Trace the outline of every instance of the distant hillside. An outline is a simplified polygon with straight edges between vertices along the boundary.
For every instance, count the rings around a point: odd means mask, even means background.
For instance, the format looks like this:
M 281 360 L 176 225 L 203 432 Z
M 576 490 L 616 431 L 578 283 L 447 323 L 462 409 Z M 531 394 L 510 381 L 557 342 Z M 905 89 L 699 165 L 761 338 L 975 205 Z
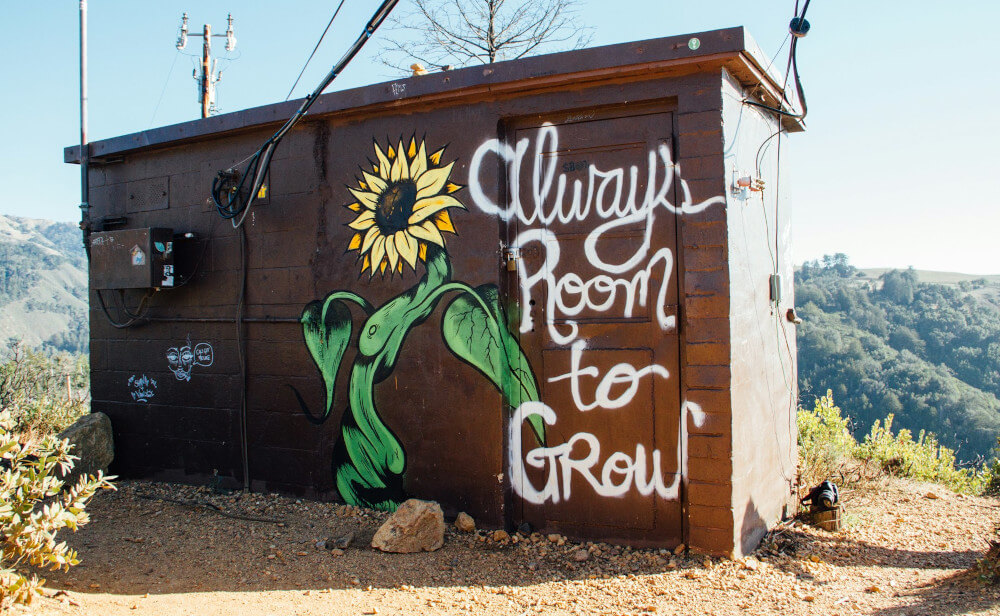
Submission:
M 955 272 L 948 272 L 924 270 L 913 270 L 917 277 L 918 282 L 958 285 L 964 282 L 972 284 L 973 282 L 994 283 L 1000 283 L 1000 274 L 992 275 L 983 275 L 967 274 Z M 872 279 L 877 279 L 894 268 L 863 268 L 858 270 L 867 278 Z
M 894 413 L 896 427 L 909 429 L 916 435 L 922 428 L 936 433 L 943 444 L 958 450 L 959 458 L 967 461 L 990 456 L 1000 434 L 1000 277 L 969 277 L 911 270 L 859 270 L 850 265 L 843 254 L 804 264 L 796 274 L 796 303 L 804 321 L 799 330 L 799 378 L 803 404 L 831 389 L 836 401 L 853 420 L 856 436 L 863 436 L 875 420 Z
M 87 286 L 86 259 L 79 230 L 75 224 L 0 215 L 0 342 L 7 343 L 12 339 L 19 339 L 29 346 L 72 352 L 88 351 Z

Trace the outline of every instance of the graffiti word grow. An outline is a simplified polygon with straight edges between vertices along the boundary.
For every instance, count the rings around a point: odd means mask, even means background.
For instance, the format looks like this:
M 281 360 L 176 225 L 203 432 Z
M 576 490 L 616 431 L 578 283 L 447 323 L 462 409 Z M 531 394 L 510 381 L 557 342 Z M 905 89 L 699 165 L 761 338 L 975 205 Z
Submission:
M 533 504 L 556 503 L 570 498 L 573 474 L 577 474 L 588 483 L 597 494 L 603 497 L 621 497 L 634 488 L 644 497 L 656 493 L 661 499 L 676 500 L 679 494 L 679 474 L 675 474 L 669 487 L 664 482 L 660 450 L 654 449 L 649 455 L 649 466 L 647 470 L 647 454 L 644 446 L 637 443 L 634 457 L 625 452 L 613 452 L 602 465 L 598 464 L 600 457 L 600 443 L 595 435 L 584 432 L 573 435 L 566 443 L 552 447 L 539 447 L 531 450 L 523 457 L 520 437 L 522 423 L 531 416 L 539 415 L 548 426 L 556 423 L 555 411 L 542 402 L 526 402 L 516 410 L 509 424 L 509 465 L 513 489 L 524 500 Z M 532 467 L 547 471 L 544 486 L 540 489 L 532 484 L 526 472 L 525 463 Z M 574 448 L 579 442 L 587 447 L 584 456 L 574 456 Z

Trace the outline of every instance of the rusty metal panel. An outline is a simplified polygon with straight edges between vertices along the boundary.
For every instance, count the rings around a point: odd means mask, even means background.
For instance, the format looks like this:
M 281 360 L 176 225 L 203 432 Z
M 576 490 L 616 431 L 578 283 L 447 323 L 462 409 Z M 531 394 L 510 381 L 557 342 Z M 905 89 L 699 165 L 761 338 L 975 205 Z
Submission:
M 91 284 L 94 289 L 149 289 L 175 286 L 174 266 L 173 233 L 171 229 L 157 228 L 142 228 L 91 234 L 89 241 Z
M 561 531 L 572 536 L 674 544 L 682 541 L 679 364 L 674 212 L 665 204 L 673 203 L 672 114 L 665 112 L 618 116 L 605 111 L 606 117 L 584 116 L 585 121 L 515 127 L 511 145 L 515 152 L 527 150 L 520 164 L 507 167 L 514 178 L 510 242 L 515 249 L 517 275 L 509 301 L 521 305 L 520 341 L 539 384 L 541 403 L 515 412 L 510 434 L 511 478 L 518 520 L 547 531 Z M 532 413 L 545 422 L 544 444 L 540 442 L 529 420 Z

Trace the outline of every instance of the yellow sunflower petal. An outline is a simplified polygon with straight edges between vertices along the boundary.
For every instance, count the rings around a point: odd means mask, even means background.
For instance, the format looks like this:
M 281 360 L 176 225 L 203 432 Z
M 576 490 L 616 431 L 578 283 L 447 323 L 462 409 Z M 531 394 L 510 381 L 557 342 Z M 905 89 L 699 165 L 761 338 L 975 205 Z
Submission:
M 387 261 L 383 260 L 379 268 L 380 272 L 384 275 L 387 265 Z
M 387 187 L 387 183 L 384 179 L 366 172 L 362 171 L 362 175 L 374 193 L 379 194 L 383 192 Z
M 393 148 L 390 143 L 388 147 L 388 157 L 391 161 L 395 158 L 396 154 L 395 150 Z
M 368 190 L 368 186 L 362 181 L 358 181 L 359 186 L 361 190 Z
M 444 245 L 444 240 L 442 236 L 434 222 L 430 220 L 426 220 L 418 225 L 412 225 L 408 227 L 407 231 L 415 238 L 436 244 L 443 247 Z
M 411 165 L 411 178 L 416 180 L 424 174 L 428 167 L 425 142 L 421 142 L 417 153 Z
M 406 231 L 397 231 L 395 235 L 395 244 L 401 258 L 407 262 L 411 268 L 415 268 L 418 254 L 418 243 L 416 239 Z
M 452 207 L 458 207 L 464 209 L 464 205 L 452 196 L 448 195 L 437 195 L 437 196 L 425 199 L 418 200 L 414 205 L 413 212 L 407 222 L 411 225 L 422 221 L 444 209 Z
M 426 262 L 427 252 L 427 245 L 423 243 L 420 243 L 419 250 L 419 256 L 421 260 Z
M 361 245 L 361 234 L 358 233 L 353 236 L 348 246 L 348 250 L 357 250 Z M 371 230 L 369 228 L 369 233 Z
M 447 191 L 449 194 L 452 193 L 456 192 L 462 188 L 462 186 L 454 183 L 449 182 L 446 186 Z
M 444 147 L 434 153 L 429 157 L 430 161 L 435 165 L 439 165 L 444 152 Z
M 396 235 L 386 238 L 385 246 L 386 248 L 386 256 L 388 260 L 391 271 L 395 271 L 399 258 L 399 253 L 396 244 Z
M 428 170 L 420 176 L 416 183 L 418 190 L 416 197 L 418 200 L 427 197 L 431 197 L 440 193 L 446 182 L 454 164 L 450 162 L 447 166 Z
M 411 160 L 415 157 L 416 151 L 416 146 L 415 137 L 412 137 L 408 149 L 408 156 Z
M 383 153 L 377 142 L 374 145 L 377 158 L 379 163 L 375 170 L 381 178 L 389 178 L 390 162 L 386 154 Z
M 349 192 L 364 206 L 371 210 L 375 209 L 377 201 L 377 196 L 373 193 L 348 188 Z
M 442 231 L 457 234 L 457 232 L 451 220 L 449 213 L 445 210 L 436 213 L 434 220 L 436 227 Z
M 365 270 L 370 268 L 370 260 L 368 255 L 364 255 L 363 263 L 361 271 L 363 273 Z
M 410 179 L 409 165 L 405 155 L 400 155 L 393 159 L 391 170 L 390 168 L 390 178 L 393 182 L 397 182 L 403 179 Z M 403 153 L 404 151 L 404 147 L 401 140 L 398 145 L 398 152 Z
M 375 223 L 374 216 L 374 212 L 370 210 L 362 211 L 357 218 L 348 225 L 349 227 L 358 231 L 362 231 L 371 228 Z
M 375 267 L 379 267 L 385 256 L 386 237 L 379 235 L 374 242 L 370 251 L 373 273 Z
M 359 203 L 352 203 L 345 206 L 349 209 L 355 212 L 357 212 L 361 211 L 362 207 Z
M 376 239 L 382 235 L 380 230 L 377 225 L 373 225 L 367 232 L 361 244 L 360 252 L 367 253 L 374 243 Z

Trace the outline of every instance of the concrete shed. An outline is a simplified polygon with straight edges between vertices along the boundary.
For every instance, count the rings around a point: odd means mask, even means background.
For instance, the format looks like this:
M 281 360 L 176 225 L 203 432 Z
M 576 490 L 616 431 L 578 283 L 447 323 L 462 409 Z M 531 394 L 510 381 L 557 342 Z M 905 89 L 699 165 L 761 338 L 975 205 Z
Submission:
M 408 497 L 436 500 L 452 515 L 466 510 L 484 527 L 531 528 L 578 538 L 736 554 L 752 549 L 769 526 L 793 511 L 795 483 L 795 341 L 788 208 L 779 177 L 781 137 L 803 128 L 781 96 L 781 81 L 741 27 L 440 72 L 324 95 L 278 148 L 261 192 L 239 228 L 218 216 L 209 194 L 217 174 L 249 156 L 298 106 L 297 101 L 276 104 L 92 143 L 87 241 L 91 259 L 92 408 L 111 416 L 118 450 L 112 471 L 122 476 L 242 486 L 391 510 Z M 70 147 L 66 162 L 80 162 L 79 148 Z

